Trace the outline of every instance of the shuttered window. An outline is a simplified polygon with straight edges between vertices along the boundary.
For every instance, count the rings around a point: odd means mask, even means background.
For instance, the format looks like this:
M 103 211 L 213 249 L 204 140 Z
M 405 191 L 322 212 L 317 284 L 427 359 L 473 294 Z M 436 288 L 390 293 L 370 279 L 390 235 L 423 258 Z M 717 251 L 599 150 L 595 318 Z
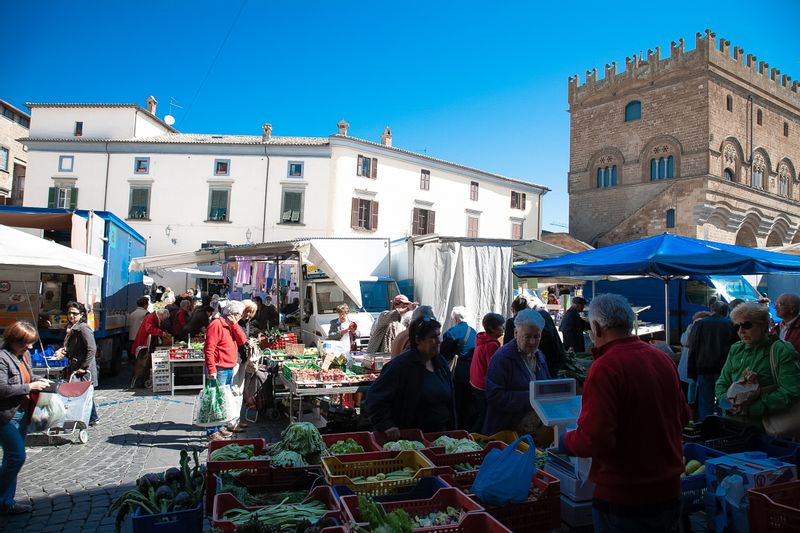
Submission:
M 357 198 L 353 197 L 351 203 L 351 228 L 373 231 L 377 231 L 378 227 L 378 220 L 379 206 L 377 201 Z
M 210 192 L 208 221 L 221 222 L 225 222 L 229 221 L 229 189 L 211 189 Z
M 77 209 L 78 189 L 74 187 L 50 187 L 48 191 L 48 208 L 54 208 Z
M 516 222 L 517 223 L 512 223 L 511 228 L 511 238 L 514 239 L 518 240 L 522 239 L 522 223 Z
M 435 212 L 431 210 L 420 208 L 414 208 L 412 214 L 412 235 L 421 235 L 435 233 Z
M 475 216 L 471 216 L 467 215 L 467 229 L 466 236 L 469 238 L 479 238 L 479 218 Z
M 128 218 L 131 219 L 140 220 L 149 219 L 149 209 L 150 187 L 132 187 L 130 193 L 129 211 Z
M 9 149 L 5 147 L 0 146 L 0 170 L 8 172 L 9 164 Z
M 280 223 L 285 224 L 303 224 L 303 203 L 304 195 L 303 191 L 284 190 L 282 200 L 281 218 Z
M 511 193 L 511 209 L 519 209 L 524 210 L 526 207 L 526 193 L 522 193 L 513 191 Z
M 373 179 L 377 179 L 377 158 L 371 158 L 362 155 L 358 155 L 357 164 L 357 175 Z
M 473 201 L 477 201 L 478 199 L 479 187 L 479 183 L 474 181 L 470 183 L 470 200 Z
M 430 190 L 430 171 L 422 169 L 420 176 L 420 190 Z

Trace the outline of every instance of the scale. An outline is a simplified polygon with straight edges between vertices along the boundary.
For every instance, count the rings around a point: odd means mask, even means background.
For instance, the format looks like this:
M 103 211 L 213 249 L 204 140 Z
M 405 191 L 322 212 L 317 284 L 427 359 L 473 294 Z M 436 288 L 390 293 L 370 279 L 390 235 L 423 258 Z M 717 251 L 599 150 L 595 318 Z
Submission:
M 554 442 L 549 451 L 545 471 L 560 479 L 562 518 L 572 527 L 591 525 L 591 501 L 594 491 L 594 484 L 587 478 L 591 465 L 591 458 L 582 458 L 559 455 L 557 451 L 560 435 L 577 427 L 576 422 L 580 415 L 582 398 L 577 392 L 577 384 L 575 379 L 531 380 L 529 388 L 530 402 L 543 424 L 554 428 Z

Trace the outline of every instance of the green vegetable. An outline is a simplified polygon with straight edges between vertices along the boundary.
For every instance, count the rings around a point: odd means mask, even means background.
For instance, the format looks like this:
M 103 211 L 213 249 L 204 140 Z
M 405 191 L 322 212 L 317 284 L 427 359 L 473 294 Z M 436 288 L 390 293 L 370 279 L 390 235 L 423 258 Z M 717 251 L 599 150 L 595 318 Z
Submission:
M 313 499 L 297 504 L 288 504 L 285 500 L 275 505 L 262 507 L 254 511 L 249 511 L 242 509 L 231 509 L 224 514 L 224 518 L 231 521 L 237 526 L 248 524 L 251 520 L 255 520 L 260 524 L 268 526 L 276 526 L 288 531 L 296 528 L 298 524 L 306 520 L 313 524 L 320 520 L 328 510 L 326 504 L 318 500 Z
M 413 478 L 417 471 L 410 467 L 406 467 L 401 470 L 393 471 L 387 474 L 383 473 L 378 473 L 374 475 L 366 477 L 362 476 L 358 476 L 350 477 L 351 482 L 356 484 L 363 483 L 371 483 L 385 481 L 395 481 Z
M 373 533 L 411 533 L 413 529 L 413 524 L 408 514 L 404 511 L 400 509 L 395 510 L 387 514 L 382 506 L 376 503 L 370 498 L 363 496 L 359 496 L 359 508 L 362 518 L 369 523 L 369 530 Z M 366 531 L 362 528 L 354 527 L 353 530 L 359 533 Z
M 328 451 L 333 454 L 337 454 L 360 453 L 364 452 L 364 448 L 354 440 L 351 438 L 347 438 L 349 439 L 337 441 L 328 447 Z
M 473 465 L 470 463 L 460 463 L 453 466 L 453 469 L 457 472 L 466 472 L 475 470 L 479 469 L 480 465 Z
M 463 510 L 448 506 L 446 511 L 433 512 L 427 515 L 423 515 L 415 516 L 412 520 L 414 527 L 419 528 L 428 528 L 458 524 L 465 513 Z
M 254 445 L 246 445 L 242 446 L 234 443 L 232 443 L 213 451 L 210 455 L 210 460 L 215 461 L 246 460 L 253 458 L 254 454 Z
M 293 451 L 287 450 L 278 453 L 272 456 L 272 460 L 273 466 L 280 467 L 289 467 L 306 466 L 306 463 L 301 455 Z
M 320 464 L 320 457 L 328 455 L 328 451 L 316 427 L 312 424 L 308 422 L 298 422 L 290 425 L 282 432 L 280 441 L 272 445 L 267 454 L 273 457 L 283 451 L 291 451 L 302 455 L 307 464 Z
M 219 493 L 229 493 L 246 506 L 255 506 L 274 505 L 284 501 L 289 504 L 300 503 L 307 498 L 308 494 L 307 490 L 277 492 L 253 491 L 240 484 L 237 477 L 227 472 L 223 472 L 218 475 L 222 481 Z
M 383 445 L 383 449 L 387 451 L 404 451 L 417 450 L 425 448 L 425 445 L 421 442 L 417 441 L 405 440 L 397 440 L 399 441 L 388 442 Z
M 436 446 L 445 447 L 445 453 L 449 454 L 454 453 L 458 453 L 476 451 L 482 450 L 482 446 L 469 438 L 456 439 L 443 435 L 436 439 L 433 443 Z

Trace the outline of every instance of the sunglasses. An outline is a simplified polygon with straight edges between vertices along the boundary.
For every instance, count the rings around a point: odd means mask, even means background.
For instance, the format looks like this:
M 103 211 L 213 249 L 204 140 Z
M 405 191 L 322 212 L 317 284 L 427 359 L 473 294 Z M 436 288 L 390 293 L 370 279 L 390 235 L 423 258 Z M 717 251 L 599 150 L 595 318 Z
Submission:
M 740 329 L 745 330 L 750 330 L 754 325 L 753 323 L 749 321 L 744 321 L 746 322 L 739 323 L 735 323 L 734 325 L 734 329 L 738 332 Z
M 79 312 L 68 312 L 67 315 L 72 316 L 79 316 L 82 314 Z

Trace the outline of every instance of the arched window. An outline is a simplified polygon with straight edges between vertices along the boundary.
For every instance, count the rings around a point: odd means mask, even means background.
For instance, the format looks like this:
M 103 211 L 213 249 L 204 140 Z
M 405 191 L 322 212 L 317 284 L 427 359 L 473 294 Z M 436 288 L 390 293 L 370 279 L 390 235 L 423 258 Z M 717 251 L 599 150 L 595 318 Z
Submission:
M 675 226 L 675 209 L 671 208 L 666 211 L 666 228 L 674 228 Z
M 597 188 L 602 188 L 603 186 L 603 169 L 598 167 L 597 172 Z
M 617 184 L 617 166 L 613 165 L 611 169 L 611 186 L 616 188 Z
M 667 157 L 667 170 L 666 177 L 670 179 L 674 177 L 674 159 L 671 155 Z
M 753 188 L 762 189 L 764 188 L 764 177 L 767 169 L 765 159 L 761 153 L 756 153 L 751 168 L 751 185 Z
M 734 172 L 729 168 L 725 168 L 724 171 L 724 178 L 729 181 L 734 181 Z
M 641 101 L 631 101 L 626 105 L 625 110 L 625 122 L 630 121 L 639 120 L 641 117 Z
M 618 182 L 617 173 L 617 165 L 601 167 L 597 168 L 597 188 L 603 188 L 616 187 Z
M 751 186 L 754 188 L 761 188 L 761 184 L 763 179 L 763 171 L 753 169 L 752 175 Z
M 660 157 L 658 161 L 658 179 L 661 180 L 666 178 L 666 161 L 664 157 Z
M 733 110 L 733 99 L 731 95 L 727 95 L 726 100 L 726 107 L 727 111 L 732 112 Z
M 763 119 L 762 109 L 758 109 L 756 115 L 756 122 L 758 126 L 762 125 Z
M 778 194 L 783 197 L 789 197 L 789 181 L 788 177 L 780 176 L 779 179 L 778 190 Z
M 649 151 L 650 155 L 650 181 L 669 179 L 674 177 L 676 173 L 676 164 L 675 157 L 676 151 L 674 147 L 666 143 L 656 145 Z
M 654 157 L 651 161 L 650 177 L 651 181 L 654 181 L 658 179 L 657 170 L 657 161 Z

